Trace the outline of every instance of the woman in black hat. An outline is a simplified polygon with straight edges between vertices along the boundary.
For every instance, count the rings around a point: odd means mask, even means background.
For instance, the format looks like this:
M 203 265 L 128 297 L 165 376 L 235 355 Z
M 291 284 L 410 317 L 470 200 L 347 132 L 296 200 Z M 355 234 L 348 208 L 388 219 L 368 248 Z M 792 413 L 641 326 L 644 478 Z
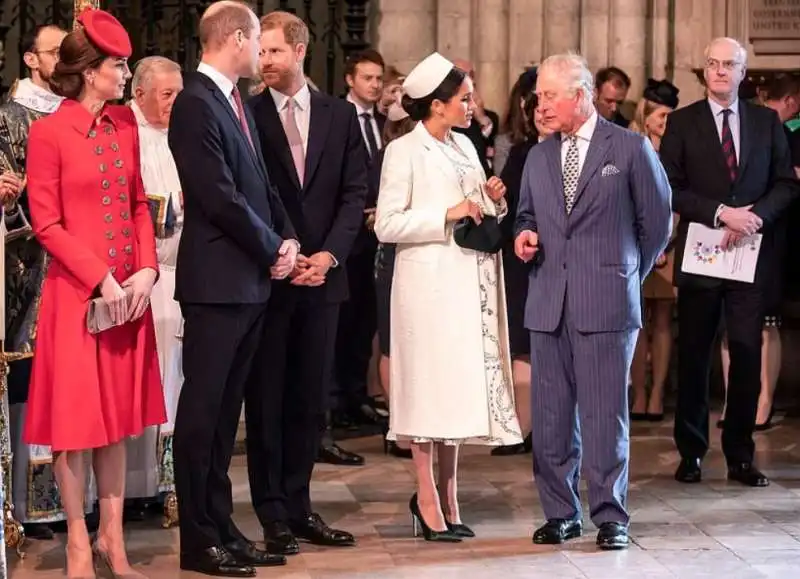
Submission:
M 663 408 L 664 388 L 668 373 L 672 341 L 672 317 L 675 300 L 675 291 L 672 282 L 674 252 L 672 248 L 674 239 L 668 245 L 664 253 L 657 261 L 653 270 L 645 280 L 643 290 L 645 301 L 645 325 L 639 336 L 631 370 L 633 390 L 632 399 L 631 420 L 659 421 L 663 419 Z M 678 89 L 668 81 L 649 79 L 643 97 L 639 102 L 630 128 L 649 138 L 657 152 L 665 129 L 667 115 L 678 106 Z M 646 390 L 648 355 L 652 366 L 652 384 L 649 399 Z

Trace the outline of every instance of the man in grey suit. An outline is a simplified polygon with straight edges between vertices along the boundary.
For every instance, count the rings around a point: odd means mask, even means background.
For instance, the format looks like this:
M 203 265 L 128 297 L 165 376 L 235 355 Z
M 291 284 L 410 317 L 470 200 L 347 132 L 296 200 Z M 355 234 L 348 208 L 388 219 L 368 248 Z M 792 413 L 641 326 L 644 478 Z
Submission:
M 639 328 L 642 324 L 641 284 L 668 243 L 672 225 L 670 185 L 650 141 L 598 117 L 592 101 L 593 78 L 583 58 L 575 54 L 553 55 L 541 65 L 537 82 L 538 111 L 554 136 L 531 150 L 525 166 L 516 225 L 515 253 L 524 261 L 532 263 L 524 322 L 531 336 L 534 473 L 547 522 L 533 533 L 534 544 L 558 544 L 582 534 L 581 507 L 578 491 L 582 455 L 588 487 L 591 519 L 599 529 L 596 543 L 602 549 L 620 549 L 628 546 L 627 496 L 629 452 L 628 375 Z

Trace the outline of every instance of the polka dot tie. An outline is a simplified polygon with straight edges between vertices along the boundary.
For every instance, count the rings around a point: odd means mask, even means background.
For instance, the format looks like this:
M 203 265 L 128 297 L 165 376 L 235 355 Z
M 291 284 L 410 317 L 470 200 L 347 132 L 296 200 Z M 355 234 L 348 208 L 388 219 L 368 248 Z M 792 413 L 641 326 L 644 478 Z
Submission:
M 562 180 L 567 214 L 571 214 L 575 200 L 579 176 L 579 156 L 576 136 L 572 136 L 567 138 L 569 143 L 564 162 Z

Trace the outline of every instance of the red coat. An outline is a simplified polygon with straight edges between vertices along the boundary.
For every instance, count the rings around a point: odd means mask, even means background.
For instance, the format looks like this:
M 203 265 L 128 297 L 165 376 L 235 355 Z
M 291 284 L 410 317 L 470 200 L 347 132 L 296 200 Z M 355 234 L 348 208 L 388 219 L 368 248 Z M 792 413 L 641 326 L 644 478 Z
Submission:
M 52 446 L 54 451 L 103 447 L 141 433 L 146 427 L 167 421 L 157 356 L 153 319 L 149 309 L 141 319 L 91 336 L 85 327 L 89 300 L 99 295 L 98 286 L 110 270 L 120 283 L 143 267 L 158 271 L 154 232 L 141 179 L 137 125 L 132 110 L 123 106 L 107 106 L 97 120 L 81 104 L 67 99 L 55 113 L 34 123 L 30 130 L 27 163 L 27 187 L 33 230 L 50 258 L 42 295 L 24 435 L 26 443 Z

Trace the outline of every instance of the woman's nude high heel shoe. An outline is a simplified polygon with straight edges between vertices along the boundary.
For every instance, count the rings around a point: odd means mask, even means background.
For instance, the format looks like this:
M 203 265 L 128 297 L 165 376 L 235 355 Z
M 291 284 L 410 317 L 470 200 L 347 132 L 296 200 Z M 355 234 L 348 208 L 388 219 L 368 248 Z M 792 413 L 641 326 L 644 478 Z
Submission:
M 93 552 L 99 560 L 108 570 L 114 579 L 148 579 L 145 575 L 136 571 L 132 571 L 124 574 L 120 574 L 115 571 L 108 553 L 101 549 L 95 541 L 92 547 Z

